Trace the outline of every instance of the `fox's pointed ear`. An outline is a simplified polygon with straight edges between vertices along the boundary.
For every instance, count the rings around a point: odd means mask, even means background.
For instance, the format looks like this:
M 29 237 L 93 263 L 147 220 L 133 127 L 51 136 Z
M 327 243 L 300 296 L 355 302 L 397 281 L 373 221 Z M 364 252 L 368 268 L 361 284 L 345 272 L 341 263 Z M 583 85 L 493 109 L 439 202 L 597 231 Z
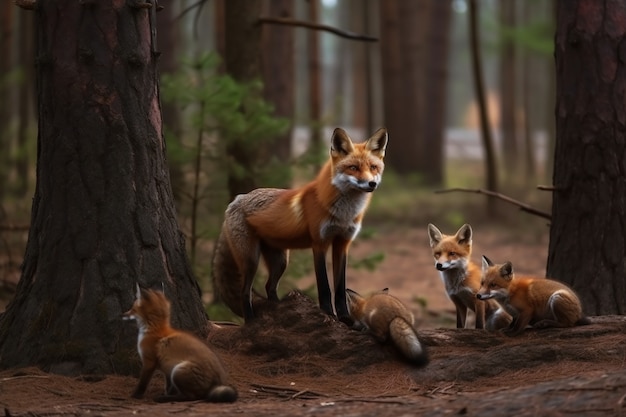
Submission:
M 492 261 L 487 257 L 484 254 L 482 257 L 482 261 L 483 269 L 485 269 L 489 268 L 489 267 L 494 265 Z
M 428 226 L 428 231 L 430 242 L 430 244 L 431 248 L 432 248 L 438 244 L 443 238 L 441 231 L 434 225 L 429 223 Z
M 351 154 L 354 150 L 354 146 L 352 141 L 348 135 L 346 131 L 340 128 L 336 128 L 333 133 L 331 140 L 331 146 L 330 153 L 332 157 L 336 157 L 343 156 Z
M 376 156 L 382 159 L 384 158 L 387 144 L 388 142 L 388 134 L 386 128 L 379 128 L 366 142 L 366 149 Z
M 513 275 L 513 267 L 511 262 L 507 261 L 507 262 L 503 264 L 500 268 L 500 275 L 504 278 L 508 280 L 512 279 Z
M 389 288 L 387 287 L 385 288 L 381 291 L 381 292 L 385 294 L 389 293 Z
M 468 244 L 468 245 L 472 243 L 472 229 L 470 225 L 468 224 L 464 224 L 457 232 L 455 236 L 459 244 Z

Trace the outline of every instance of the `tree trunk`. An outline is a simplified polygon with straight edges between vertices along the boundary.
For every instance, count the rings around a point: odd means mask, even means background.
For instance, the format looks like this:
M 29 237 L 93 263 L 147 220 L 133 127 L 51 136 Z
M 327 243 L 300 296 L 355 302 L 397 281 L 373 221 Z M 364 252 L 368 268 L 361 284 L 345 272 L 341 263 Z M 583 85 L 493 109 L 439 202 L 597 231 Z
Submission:
M 280 25 L 263 25 L 263 59 L 262 63 L 265 99 L 274 106 L 274 116 L 285 118 L 290 121 L 294 120 L 295 97 L 294 87 L 295 79 L 294 44 L 294 28 Z M 281 161 L 288 161 L 291 157 L 291 139 L 292 129 L 288 128 L 284 134 L 275 140 L 275 144 L 267 158 L 273 157 Z M 269 0 L 268 10 L 266 14 L 272 17 L 284 17 L 293 18 L 295 6 L 293 0 Z M 286 188 L 291 186 L 290 177 L 285 177 L 277 186 Z
M 319 32 L 315 30 L 311 30 L 307 32 L 307 52 L 308 84 L 308 101 L 310 120 L 310 148 L 313 149 L 317 156 L 322 154 L 322 109 L 321 63 L 320 59 Z M 310 0 L 308 10 L 308 18 L 311 23 L 319 23 L 319 0 Z M 314 169 L 317 171 L 321 168 L 321 162 L 318 162 Z
M 383 80 L 385 124 L 389 131 L 393 141 L 393 150 L 386 155 L 386 163 L 401 175 L 423 171 L 420 165 L 425 152 L 419 133 L 422 127 L 423 107 L 421 90 L 424 86 L 422 69 L 423 65 L 425 29 L 420 22 L 420 16 L 424 18 L 423 1 L 384 0 L 380 2 L 381 32 L 381 40 L 380 44 Z
M 557 135 L 554 164 L 554 191 L 547 272 L 550 276 L 570 284 L 580 295 L 586 313 L 591 315 L 614 314 L 626 314 L 626 171 L 624 160 L 624 148 L 626 141 L 626 49 L 624 40 L 626 36 L 626 3 L 606 0 L 561 0 L 558 4 L 558 11 L 555 56 L 556 62 L 557 95 L 556 116 Z
M 500 102 L 501 114 L 500 123 L 502 150 L 502 154 L 506 169 L 506 176 L 505 181 L 511 182 L 517 178 L 520 157 L 517 134 L 518 130 L 516 125 L 517 95 L 517 65 L 516 45 L 511 36 L 502 34 L 501 39 L 499 70 L 500 82 Z M 500 25 L 505 29 L 512 29 L 515 25 L 515 16 L 516 0 L 500 0 L 498 4 L 500 11 Z
M 11 158 L 13 143 L 11 139 L 12 135 L 10 130 L 11 118 L 12 89 L 7 87 L 9 86 L 8 79 L 12 64 L 13 13 L 16 6 L 11 2 L 6 1 L 0 4 L 0 149 L 3 149 L 0 153 L 0 199 L 4 199 L 8 190 L 7 189 L 8 180 L 12 163 Z
M 498 190 L 498 179 L 496 161 L 492 135 L 489 121 L 488 110 L 485 96 L 479 37 L 478 22 L 479 15 L 476 0 L 469 1 L 470 39 L 471 44 L 472 70 L 479 111 L 481 132 L 481 136 L 485 153 L 486 177 L 486 188 L 496 193 Z M 494 199 L 487 199 L 487 211 L 490 216 L 496 215 L 496 205 Z
M 442 186 L 444 179 L 444 138 L 446 123 L 446 117 L 448 70 L 448 61 L 451 17 L 452 9 L 450 1 L 431 0 L 431 6 L 428 30 L 428 57 L 424 64 L 428 81 L 423 88 L 424 99 L 429 104 L 424 107 L 424 124 L 422 138 L 425 150 L 422 159 L 422 171 L 426 184 L 433 186 Z
M 224 4 L 224 16 L 225 62 L 226 71 L 238 82 L 247 82 L 261 78 L 259 54 L 261 43 L 261 26 L 258 21 L 261 13 L 261 0 L 226 0 Z M 239 174 L 230 173 L 227 181 L 231 201 L 239 194 L 247 193 L 258 186 L 250 168 L 257 159 L 255 152 L 245 145 L 245 141 L 242 137 L 241 140 L 234 140 L 227 145 L 227 153 L 236 165 L 243 169 L 236 170 Z
M 121 321 L 121 315 L 133 304 L 135 282 L 147 287 L 163 288 L 172 303 L 173 324 L 206 336 L 208 328 L 198 286 L 192 275 L 185 251 L 184 239 L 178 227 L 164 153 L 154 39 L 150 36 L 154 23 L 154 9 L 133 8 L 130 1 L 108 0 L 84 4 L 73 0 L 37 1 L 37 82 L 39 125 L 36 191 L 33 200 L 31 226 L 21 277 L 15 297 L 0 318 L 0 366 L 7 367 L 38 365 L 51 372 L 84 373 L 128 372 L 138 364 L 136 353 L 136 326 Z

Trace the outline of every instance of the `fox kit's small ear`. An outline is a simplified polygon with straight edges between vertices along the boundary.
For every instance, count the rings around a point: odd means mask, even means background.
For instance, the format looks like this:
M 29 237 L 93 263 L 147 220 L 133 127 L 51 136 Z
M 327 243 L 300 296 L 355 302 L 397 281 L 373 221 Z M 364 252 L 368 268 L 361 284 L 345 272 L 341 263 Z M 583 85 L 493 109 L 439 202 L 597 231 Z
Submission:
M 507 279 L 511 279 L 513 274 L 513 270 L 512 263 L 508 261 L 507 262 L 503 264 L 500 268 L 500 275 L 505 278 Z
M 482 261 L 483 269 L 485 269 L 489 268 L 489 267 L 494 265 L 492 261 L 484 255 L 482 257 Z
M 432 224 L 428 224 L 428 232 L 430 240 L 430 245 L 432 249 L 435 246 L 441 241 L 443 237 L 441 232 L 436 226 Z
M 464 224 L 457 232 L 455 236 L 459 244 L 471 244 L 472 242 L 472 229 L 470 225 L 468 224 Z
M 335 157 L 348 155 L 354 151 L 354 146 L 351 140 L 346 131 L 340 128 L 336 128 L 333 133 L 331 140 L 331 146 L 330 153 L 332 157 Z
M 380 292 L 387 294 L 389 292 L 389 288 L 387 287 L 385 288 Z
M 382 159 L 385 155 L 386 148 L 388 141 L 388 136 L 386 128 L 380 128 L 367 140 L 366 145 L 366 149 L 376 156 Z

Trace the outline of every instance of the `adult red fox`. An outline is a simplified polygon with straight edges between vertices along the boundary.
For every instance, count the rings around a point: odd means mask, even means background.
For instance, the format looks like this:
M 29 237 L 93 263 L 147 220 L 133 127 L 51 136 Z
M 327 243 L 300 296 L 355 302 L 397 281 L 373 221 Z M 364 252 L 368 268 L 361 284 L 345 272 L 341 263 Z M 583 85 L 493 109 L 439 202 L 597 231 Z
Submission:
M 219 359 L 206 344 L 191 334 L 170 327 L 170 304 L 162 292 L 142 289 L 137 286 L 136 299 L 131 309 L 124 314 L 124 319 L 136 319 L 139 329 L 137 348 L 142 361 L 142 368 L 138 384 L 132 395 L 135 398 L 142 398 L 154 371 L 158 369 L 165 375 L 166 385 L 166 393 L 155 400 L 159 402 L 174 401 L 205 400 L 215 402 L 233 402 L 238 398 L 237 390 L 226 383 L 228 376 Z
M 477 294 L 478 300 L 485 300 L 496 299 L 513 317 L 513 322 L 504 332 L 510 335 L 520 334 L 529 324 L 536 328 L 557 327 L 569 327 L 591 323 L 589 319 L 583 315 L 581 303 L 574 291 L 562 283 L 551 279 L 525 276 L 515 277 L 511 262 L 497 265 L 493 264 L 487 257 L 483 256 L 482 260 L 483 272 L 481 287 Z
M 387 289 L 373 294 L 366 299 L 354 291 L 347 289 L 347 296 L 350 312 L 354 320 L 366 327 L 379 342 L 386 342 L 389 338 L 393 343 L 411 363 L 420 366 L 428 364 L 428 355 L 425 347 L 420 341 L 416 330 L 414 316 L 399 299 L 389 294 Z
M 510 315 L 505 312 L 494 299 L 483 303 L 476 298 L 476 294 L 480 287 L 481 275 L 481 268 L 471 261 L 472 243 L 472 229 L 469 224 L 465 224 L 453 235 L 444 235 L 434 224 L 428 224 L 428 231 L 430 244 L 435 262 L 435 267 L 440 273 L 447 295 L 454 304 L 456 309 L 456 328 L 465 328 L 468 309 L 475 312 L 475 327 L 492 331 L 507 327 L 511 320 Z
M 265 287 L 268 299 L 278 301 L 277 290 L 278 283 L 287 265 L 289 249 L 312 248 L 318 293 L 319 305 L 329 315 L 336 314 L 340 320 L 348 325 L 352 324 L 346 302 L 346 265 L 349 246 L 360 230 L 362 220 L 374 190 L 379 186 L 384 168 L 383 160 L 388 139 L 387 131 L 383 128 L 379 129 L 364 143 L 355 144 L 343 129 L 336 128 L 331 139 L 330 157 L 315 179 L 302 187 L 293 189 L 260 188 L 236 197 L 228 206 L 221 232 L 214 251 L 212 272 L 215 294 L 236 313 L 243 316 L 247 322 L 254 317 L 252 302 L 252 286 L 260 257 L 264 259 L 269 275 Z M 326 269 L 326 253 L 332 246 L 332 257 L 335 301 L 333 310 L 332 296 Z

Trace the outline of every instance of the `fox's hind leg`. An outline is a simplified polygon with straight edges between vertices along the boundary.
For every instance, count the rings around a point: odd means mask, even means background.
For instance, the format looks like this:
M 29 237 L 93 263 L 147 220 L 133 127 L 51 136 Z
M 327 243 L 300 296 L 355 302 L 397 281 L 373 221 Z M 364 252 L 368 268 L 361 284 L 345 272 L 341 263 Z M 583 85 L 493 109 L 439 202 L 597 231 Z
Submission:
M 265 262 L 268 272 L 268 279 L 265 288 L 268 299 L 272 301 L 278 301 L 277 289 L 278 283 L 286 268 L 288 263 L 289 252 L 286 250 L 274 248 L 269 246 L 263 242 L 261 242 L 261 253 Z

